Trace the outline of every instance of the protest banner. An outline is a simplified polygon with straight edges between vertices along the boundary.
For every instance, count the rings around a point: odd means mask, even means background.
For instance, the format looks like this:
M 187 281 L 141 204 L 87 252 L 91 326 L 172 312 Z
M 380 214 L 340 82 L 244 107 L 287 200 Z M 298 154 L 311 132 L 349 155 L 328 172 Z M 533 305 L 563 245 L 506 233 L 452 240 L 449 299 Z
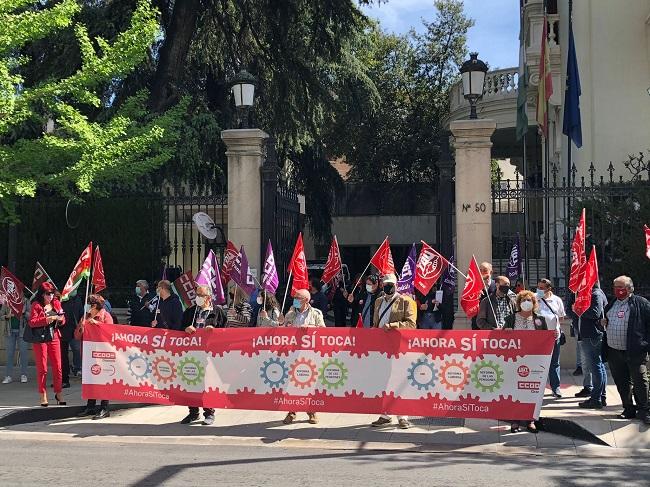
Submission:
M 182 332 L 116 325 L 87 326 L 83 344 L 83 397 L 199 407 L 296 411 L 363 413 L 383 413 L 470 418 L 528 419 L 539 416 L 555 336 L 553 331 L 441 331 L 357 329 L 353 328 L 328 329 L 258 328 L 200 330 L 191 336 Z

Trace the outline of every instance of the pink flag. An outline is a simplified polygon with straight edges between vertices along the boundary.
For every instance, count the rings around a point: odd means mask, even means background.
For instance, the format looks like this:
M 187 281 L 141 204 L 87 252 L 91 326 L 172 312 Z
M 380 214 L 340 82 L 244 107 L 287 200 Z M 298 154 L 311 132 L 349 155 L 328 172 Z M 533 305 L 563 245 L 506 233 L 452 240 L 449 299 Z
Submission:
M 217 257 L 211 248 L 195 280 L 196 284 L 210 287 L 212 296 L 213 303 L 218 304 L 224 304 L 226 301 L 224 295 Z
M 231 278 L 244 292 L 250 296 L 255 291 L 255 283 L 249 267 L 247 257 L 243 246 L 241 246 L 240 250 L 233 264 Z
M 646 254 L 645 254 L 650 260 L 650 228 L 646 225 L 644 225 L 645 236 L 646 246 Z
M 275 293 L 279 285 L 279 278 L 275 262 L 271 241 L 269 240 L 267 247 L 262 276 L 261 279 L 262 288 L 271 293 Z

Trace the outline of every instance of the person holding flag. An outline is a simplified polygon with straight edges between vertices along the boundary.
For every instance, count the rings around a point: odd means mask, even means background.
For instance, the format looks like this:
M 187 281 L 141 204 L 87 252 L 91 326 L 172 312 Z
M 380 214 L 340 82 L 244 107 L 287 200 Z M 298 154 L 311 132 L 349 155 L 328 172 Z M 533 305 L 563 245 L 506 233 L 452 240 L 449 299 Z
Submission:
M 608 364 L 621 398 L 624 410 L 618 417 L 622 419 L 631 419 L 637 416 L 646 424 L 650 425 L 648 358 L 650 330 L 650 301 L 634 293 L 634 283 L 630 277 L 623 275 L 613 280 L 613 289 L 616 299 L 607 305 L 604 311 L 605 317 L 602 323 L 606 329 L 608 346 L 607 353 Z M 633 404 L 633 391 L 637 404 Z
M 378 328 L 382 328 L 387 331 L 403 328 L 416 328 L 416 322 L 417 312 L 415 302 L 411 299 L 401 295 L 396 291 L 397 279 L 395 274 L 387 274 L 383 280 L 383 297 L 375 302 L 373 322 L 373 327 Z M 381 427 L 389 424 L 393 421 L 390 416 L 383 414 L 375 421 L 370 425 L 374 427 Z M 410 424 L 407 416 L 398 416 L 398 424 L 401 429 L 408 429 Z
M 348 301 L 352 306 L 353 314 L 351 317 L 351 322 L 354 321 L 351 325 L 357 324 L 360 318 L 364 328 L 371 328 L 373 324 L 375 303 L 381 297 L 383 292 L 379 286 L 380 282 L 379 276 L 375 274 L 370 274 L 365 280 L 365 284 L 364 288 L 355 294 L 350 293 L 348 297 Z
M 159 299 L 159 303 L 154 318 L 151 323 L 151 327 L 175 330 L 182 330 L 183 308 L 179 298 L 172 290 L 172 284 L 167 280 L 159 281 L 156 289 Z
M 502 329 L 505 323 L 505 318 L 515 312 L 515 299 L 516 295 L 510 290 L 510 280 L 505 276 L 499 276 L 495 278 L 496 290 L 480 302 L 477 318 L 477 325 L 479 329 Z
M 258 303 L 260 304 L 261 308 L 258 314 L 257 321 L 257 327 L 278 327 L 280 324 L 279 320 L 281 315 L 280 306 L 274 294 L 271 293 L 267 290 L 261 290 L 258 299 Z
M 129 324 L 133 326 L 143 326 L 150 327 L 153 319 L 153 314 L 149 304 L 157 298 L 155 294 L 149 291 L 149 283 L 145 280 L 141 279 L 141 280 L 136 281 L 134 299 L 130 300 L 129 305 Z
M 13 382 L 13 371 L 15 355 L 17 349 L 20 357 L 20 382 L 24 383 L 28 382 L 28 378 L 27 373 L 29 356 L 28 347 L 28 343 L 23 340 L 23 336 L 30 310 L 29 300 L 25 300 L 25 306 L 23 312 L 19 314 L 15 314 L 7 303 L 6 297 L 0 293 L 0 323 L 4 321 L 4 331 L 6 350 L 6 374 L 1 384 L 8 384 Z

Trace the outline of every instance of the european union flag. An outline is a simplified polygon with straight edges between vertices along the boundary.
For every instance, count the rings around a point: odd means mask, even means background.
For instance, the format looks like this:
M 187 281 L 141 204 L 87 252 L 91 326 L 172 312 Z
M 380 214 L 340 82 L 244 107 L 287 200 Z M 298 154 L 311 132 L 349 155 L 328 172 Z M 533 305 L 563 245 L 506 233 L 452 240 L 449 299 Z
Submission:
M 581 117 L 580 110 L 579 99 L 581 95 L 581 91 L 577 59 L 576 54 L 572 25 L 570 22 L 569 27 L 569 42 L 567 62 L 566 85 L 563 126 L 563 134 L 568 136 L 579 149 L 582 145 Z

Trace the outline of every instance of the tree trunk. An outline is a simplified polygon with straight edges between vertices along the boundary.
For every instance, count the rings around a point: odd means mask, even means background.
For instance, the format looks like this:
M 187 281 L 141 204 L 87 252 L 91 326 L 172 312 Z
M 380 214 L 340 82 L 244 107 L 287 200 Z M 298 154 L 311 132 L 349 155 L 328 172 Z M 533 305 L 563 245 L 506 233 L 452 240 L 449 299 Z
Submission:
M 168 108 L 178 100 L 178 87 L 186 70 L 186 59 L 196 28 L 200 4 L 200 0 L 177 0 L 174 5 L 172 16 L 169 27 L 166 31 L 165 40 L 161 48 L 158 64 L 151 91 L 150 105 L 153 111 L 160 112 Z

